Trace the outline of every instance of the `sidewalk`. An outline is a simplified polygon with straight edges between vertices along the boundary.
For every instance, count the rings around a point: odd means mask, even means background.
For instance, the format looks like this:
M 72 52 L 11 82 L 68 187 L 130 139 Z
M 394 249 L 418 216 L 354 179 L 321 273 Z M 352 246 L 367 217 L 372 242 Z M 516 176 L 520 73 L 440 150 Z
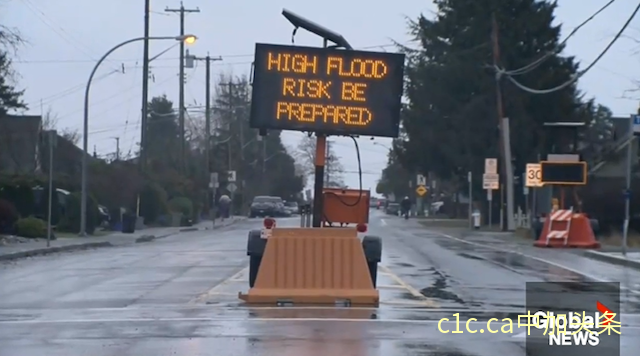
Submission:
M 0 261 L 17 259 L 37 255 L 42 255 L 59 252 L 63 252 L 96 248 L 119 246 L 131 244 L 149 242 L 178 234 L 184 232 L 210 230 L 214 229 L 211 221 L 203 221 L 191 227 L 156 227 L 144 229 L 131 234 L 126 234 L 119 232 L 115 232 L 104 236 L 74 237 L 60 237 L 56 240 L 50 241 L 50 247 L 47 247 L 47 243 L 46 239 L 29 240 L 29 242 L 11 244 L 9 245 L 0 245 Z M 234 217 L 223 222 L 216 221 L 215 229 L 225 227 L 245 219 L 244 217 Z
M 599 250 L 590 250 L 582 251 L 583 255 L 593 259 L 612 264 L 640 270 L 640 250 L 637 248 L 629 248 L 627 251 L 626 256 L 623 255 L 621 247 L 612 247 L 606 246 Z
M 248 217 L 240 216 L 233 216 L 223 221 L 222 222 L 219 218 L 214 221 L 208 220 L 202 221 L 190 227 L 182 228 L 178 231 L 183 232 L 200 231 L 211 230 L 225 227 L 233 224 L 237 222 L 246 220 Z
M 534 240 L 518 236 L 514 233 L 510 232 L 497 232 L 477 230 L 471 230 L 463 228 L 433 228 L 427 227 L 427 229 L 454 236 L 463 240 L 483 244 L 495 248 L 504 248 L 536 257 L 549 258 L 558 258 L 560 253 L 569 253 L 578 256 L 607 263 L 613 265 L 621 266 L 640 270 L 640 248 L 629 248 L 625 257 L 622 253 L 622 248 L 615 246 L 603 246 L 599 250 L 583 249 L 544 249 L 533 247 Z
M 140 232 L 132 234 L 114 233 L 102 236 L 76 237 L 60 237 L 55 240 L 50 241 L 50 247 L 47 247 L 47 243 L 46 239 L 38 239 L 27 242 L 0 246 L 0 260 L 9 260 L 38 255 L 69 251 L 80 250 L 103 247 L 109 247 L 136 243 L 150 241 L 159 237 L 155 235 L 151 235 L 149 231 Z M 178 233 L 171 231 L 164 234 Z

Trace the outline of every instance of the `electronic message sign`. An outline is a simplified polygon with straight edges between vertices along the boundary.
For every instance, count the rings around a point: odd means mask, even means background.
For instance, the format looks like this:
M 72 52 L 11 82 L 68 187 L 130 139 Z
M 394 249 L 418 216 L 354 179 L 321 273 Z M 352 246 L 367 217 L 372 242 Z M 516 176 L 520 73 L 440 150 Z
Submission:
M 399 127 L 405 56 L 401 54 L 342 50 L 337 49 L 263 44 L 256 44 L 250 122 L 251 128 L 316 132 L 331 135 L 359 135 L 389 137 L 398 137 Z
M 540 162 L 541 168 L 541 181 L 546 185 L 583 185 L 587 184 L 587 162 L 565 162 L 543 161 Z

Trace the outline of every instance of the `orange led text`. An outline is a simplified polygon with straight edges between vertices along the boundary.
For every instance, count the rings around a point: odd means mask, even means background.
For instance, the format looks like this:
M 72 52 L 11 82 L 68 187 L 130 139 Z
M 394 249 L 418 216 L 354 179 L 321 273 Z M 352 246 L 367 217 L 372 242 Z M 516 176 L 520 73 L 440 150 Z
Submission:
M 305 79 L 283 78 L 282 95 L 285 96 L 303 98 L 326 99 L 332 98 L 329 92 L 332 83 L 329 81 L 325 82 L 321 80 L 311 79 Z
M 347 60 L 341 57 L 333 56 L 329 56 L 327 59 L 326 75 L 337 74 L 342 77 L 364 78 L 373 79 L 381 79 L 387 74 L 388 69 L 385 63 L 380 60 L 369 60 L 357 59 Z
M 364 90 L 367 86 L 367 84 L 363 83 L 343 82 L 341 91 L 342 95 L 342 100 L 349 101 L 353 101 L 366 102 L 365 94 Z
M 280 72 L 289 72 L 301 74 L 316 74 L 318 67 L 318 58 L 315 56 L 301 54 L 275 53 L 269 52 L 268 54 L 267 67 L 271 72 L 272 70 Z
M 340 106 L 305 103 L 277 102 L 276 117 L 279 120 L 283 120 L 314 123 L 319 121 L 323 123 L 336 125 L 343 123 L 348 126 L 367 126 L 373 118 L 371 113 L 368 109 L 361 107 Z

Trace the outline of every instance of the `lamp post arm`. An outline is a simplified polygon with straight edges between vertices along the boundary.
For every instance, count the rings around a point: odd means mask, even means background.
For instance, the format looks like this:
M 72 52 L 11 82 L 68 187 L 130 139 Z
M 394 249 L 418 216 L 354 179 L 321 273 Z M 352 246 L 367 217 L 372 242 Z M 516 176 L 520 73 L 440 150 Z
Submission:
M 83 135 L 83 153 L 81 161 L 82 165 L 81 190 L 81 215 L 80 230 L 79 234 L 82 236 L 86 236 L 86 225 L 88 193 L 87 189 L 88 159 L 88 143 L 89 109 L 89 97 L 90 89 L 93 78 L 99 67 L 109 55 L 118 49 L 128 44 L 139 41 L 147 40 L 185 40 L 185 36 L 154 36 L 152 37 L 139 37 L 127 40 L 118 44 L 105 53 L 98 61 L 93 68 L 86 85 L 84 99 L 84 112 Z

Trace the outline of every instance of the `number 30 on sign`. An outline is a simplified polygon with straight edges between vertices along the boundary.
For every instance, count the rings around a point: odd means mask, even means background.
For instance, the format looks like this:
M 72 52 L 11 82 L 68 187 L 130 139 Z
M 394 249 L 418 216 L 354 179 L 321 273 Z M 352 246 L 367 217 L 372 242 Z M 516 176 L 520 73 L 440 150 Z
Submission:
M 526 187 L 539 187 L 543 186 L 541 176 L 541 164 L 527 164 L 526 169 Z

